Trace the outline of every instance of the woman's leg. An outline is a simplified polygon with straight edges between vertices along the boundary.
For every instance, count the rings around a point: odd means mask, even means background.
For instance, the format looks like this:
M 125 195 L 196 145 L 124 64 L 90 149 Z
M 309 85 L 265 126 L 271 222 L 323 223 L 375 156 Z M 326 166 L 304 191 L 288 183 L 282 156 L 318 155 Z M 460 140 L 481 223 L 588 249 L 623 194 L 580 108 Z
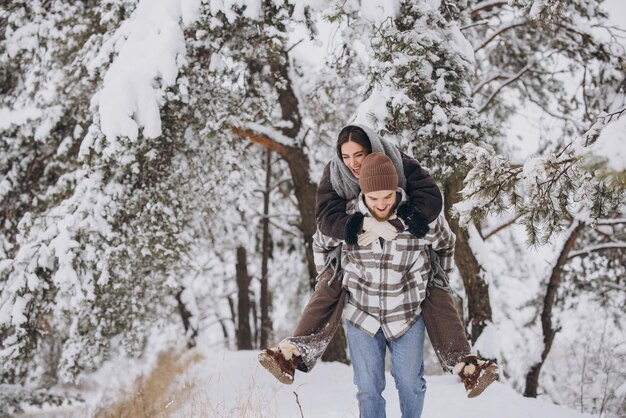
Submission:
M 341 318 L 345 301 L 345 293 L 342 288 L 341 277 L 333 277 L 333 268 L 329 269 L 320 275 L 315 290 L 301 314 L 292 337 L 286 338 L 279 343 L 279 347 L 290 344 L 294 347 L 300 357 L 297 368 L 306 372 L 310 371 L 326 349 L 341 322 Z
M 421 305 L 423 319 L 432 345 L 444 371 L 451 371 L 459 360 L 470 353 L 471 348 L 465 334 L 465 330 L 449 292 L 436 286 L 429 287 L 429 294 Z

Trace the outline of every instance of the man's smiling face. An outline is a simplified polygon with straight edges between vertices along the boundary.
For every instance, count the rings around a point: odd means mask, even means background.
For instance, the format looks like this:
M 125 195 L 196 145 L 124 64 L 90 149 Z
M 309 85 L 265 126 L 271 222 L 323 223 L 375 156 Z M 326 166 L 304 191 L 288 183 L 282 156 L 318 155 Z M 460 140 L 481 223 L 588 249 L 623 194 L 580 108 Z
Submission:
M 397 196 L 396 190 L 382 190 L 366 193 L 365 194 L 365 202 L 372 215 L 378 220 L 381 221 L 387 220 L 391 215 L 393 209 L 396 202 Z

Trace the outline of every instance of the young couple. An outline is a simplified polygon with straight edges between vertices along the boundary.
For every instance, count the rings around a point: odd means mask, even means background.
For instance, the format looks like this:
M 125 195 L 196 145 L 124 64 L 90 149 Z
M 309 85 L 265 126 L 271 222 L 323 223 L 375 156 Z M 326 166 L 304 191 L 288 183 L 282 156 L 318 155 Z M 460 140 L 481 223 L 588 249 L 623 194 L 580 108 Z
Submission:
M 472 354 L 464 329 L 449 292 L 447 274 L 452 270 L 455 238 L 442 212 L 442 196 L 434 181 L 417 163 L 365 126 L 347 126 L 340 132 L 337 142 L 337 154 L 326 167 L 317 191 L 316 208 L 318 229 L 314 238 L 314 251 L 318 274 L 316 289 L 301 315 L 293 335 L 280 342 L 277 348 L 263 350 L 259 355 L 259 362 L 282 383 L 292 384 L 296 369 L 309 372 L 323 353 L 344 318 L 361 417 L 385 417 L 385 402 L 382 395 L 385 384 L 385 352 L 389 350 L 403 417 L 421 417 L 426 386 L 424 378 L 423 349 L 426 329 L 443 369 L 460 375 L 469 397 L 477 396 L 498 377 L 498 367 L 494 362 L 481 359 Z

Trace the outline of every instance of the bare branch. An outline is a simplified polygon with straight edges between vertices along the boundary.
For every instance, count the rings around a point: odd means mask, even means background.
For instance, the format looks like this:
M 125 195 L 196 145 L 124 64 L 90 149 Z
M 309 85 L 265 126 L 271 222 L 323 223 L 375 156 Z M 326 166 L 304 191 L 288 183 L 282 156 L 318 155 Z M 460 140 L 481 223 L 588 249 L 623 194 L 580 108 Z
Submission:
M 570 226 L 567 237 L 565 241 L 550 275 L 543 302 L 543 307 L 541 315 L 541 321 L 544 347 L 541 355 L 541 359 L 532 366 L 526 376 L 526 384 L 524 396 L 529 397 L 536 397 L 540 371 L 550 351 L 556 334 L 560 328 L 554 328 L 552 318 L 552 311 L 556 298 L 558 289 L 561 282 L 562 270 L 574 245 L 580 231 L 584 228 L 585 224 L 575 220 Z
M 614 249 L 626 249 L 626 242 L 617 242 L 613 243 L 600 244 L 587 247 L 581 250 L 575 251 L 570 253 L 569 259 L 580 256 L 594 252 L 597 252 L 605 250 Z
M 486 85 L 498 79 L 502 79 L 504 78 L 511 77 L 511 75 L 503 74 L 504 73 L 501 73 L 494 75 L 478 83 L 476 87 L 474 88 L 472 92 L 472 96 L 474 96 Z
M 606 287 L 616 290 L 620 290 L 621 291 L 626 292 L 626 286 L 622 286 L 618 284 L 608 280 L 602 280 L 601 284 Z
M 293 394 L 294 393 L 296 400 L 296 402 L 299 408 L 301 417 L 304 418 L 304 414 L 303 413 L 301 404 L 300 404 L 298 395 L 294 390 Z
M 609 30 L 613 30 L 626 33 L 626 29 L 621 28 L 617 26 L 611 25 L 599 24 L 595 24 L 590 26 L 593 28 L 600 28 Z
M 521 216 L 522 215 L 517 215 L 500 225 L 487 232 L 484 236 L 484 240 L 486 240 L 497 233 L 506 228 L 514 224 Z
M 298 41 L 291 46 L 286 49 L 287 54 L 289 52 L 297 46 L 304 41 L 304 38 Z
M 593 229 L 595 233 L 596 233 L 601 236 L 608 242 L 617 242 L 613 239 L 612 235 L 606 233 L 602 231 L 597 227 Z
M 286 178 L 279 181 L 275 184 L 271 186 L 270 187 L 268 190 L 271 191 L 277 188 L 283 184 L 290 182 L 291 180 L 290 178 Z M 260 189 L 253 189 L 253 192 L 258 193 L 266 193 L 266 190 Z
M 519 71 L 519 72 L 505 81 L 495 90 L 481 107 L 478 111 L 478 113 L 483 113 L 489 105 L 501 90 L 508 85 L 516 81 L 526 72 L 530 69 L 531 65 L 532 64 L 528 64 Z
M 626 223 L 626 218 L 617 218 L 613 219 L 601 219 L 597 221 L 596 225 L 614 225 L 624 223 Z
M 283 214 L 269 215 L 265 216 L 258 212 L 256 214 L 260 220 L 267 219 L 270 224 L 276 228 L 284 232 L 285 233 L 295 237 L 300 237 L 300 234 L 289 229 L 275 222 L 273 218 L 279 218 L 283 219 L 289 217 L 296 219 L 300 219 L 298 215 L 291 215 Z M 298 226 L 298 222 L 293 223 L 289 223 L 289 225 L 296 227 L 297 230 Z
M 586 64 L 585 62 L 584 67 L 583 77 L 581 85 L 582 89 L 582 95 L 584 107 L 585 116 L 588 122 L 593 120 L 589 112 L 589 106 L 587 96 L 587 73 L 588 71 L 587 66 L 587 62 Z
M 507 24 L 502 26 L 498 29 L 490 36 L 481 43 L 474 51 L 475 53 L 487 46 L 487 45 L 497 37 L 506 32 L 516 27 L 523 26 L 529 22 L 525 19 L 516 19 L 511 22 Z
M 486 19 L 481 21 L 476 22 L 460 27 L 460 30 L 463 31 L 473 27 L 487 25 L 490 23 Z
M 283 145 L 276 142 L 268 137 L 264 135 L 260 135 L 250 131 L 239 128 L 234 126 L 230 126 L 231 131 L 237 135 L 248 139 L 252 142 L 258 144 L 278 153 L 280 155 L 284 157 L 288 149 Z
M 612 121 L 613 117 L 617 117 L 618 119 L 626 110 L 626 106 L 622 108 L 617 110 L 610 113 L 598 115 L 597 119 L 602 119 L 604 123 L 608 123 Z M 604 120 L 608 118 L 608 122 Z
M 546 107 L 536 99 L 531 96 L 529 91 L 526 91 L 528 100 L 538 106 L 544 112 L 548 115 L 554 118 L 562 120 L 573 123 L 575 126 L 579 126 L 579 121 L 573 118 L 555 113 Z
M 296 237 L 300 238 L 300 234 L 287 229 L 278 224 L 270 219 L 269 222 L 271 225 L 278 229 L 282 231 L 286 234 Z

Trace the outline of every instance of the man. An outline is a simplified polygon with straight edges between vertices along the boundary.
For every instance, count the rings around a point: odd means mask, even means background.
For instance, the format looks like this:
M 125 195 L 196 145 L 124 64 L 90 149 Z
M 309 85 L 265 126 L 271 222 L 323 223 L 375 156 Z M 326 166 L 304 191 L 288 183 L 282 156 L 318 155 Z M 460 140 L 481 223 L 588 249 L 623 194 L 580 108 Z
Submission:
M 407 231 L 400 232 L 392 242 L 370 237 L 370 231 L 359 234 L 359 242 L 366 245 L 344 245 L 342 258 L 343 284 L 348 291 L 344 315 L 361 417 L 385 417 L 385 401 L 382 396 L 385 385 L 385 354 L 388 346 L 391 356 L 392 370 L 400 400 L 400 405 L 403 417 L 421 417 L 426 387 L 424 378 L 423 353 L 425 333 L 424 322 L 420 314 L 420 304 L 426 295 L 426 287 L 430 270 L 429 264 L 428 245 L 437 253 L 442 268 L 449 272 L 452 267 L 455 237 L 441 214 L 431 225 L 430 232 L 422 239 L 417 239 Z M 349 204 L 348 211 L 361 212 L 364 216 L 364 222 L 389 220 L 393 218 L 399 205 L 407 199 L 402 189 L 398 187 L 398 176 L 391 160 L 383 153 L 372 153 L 363 160 L 359 182 L 362 194 Z M 315 238 L 317 253 L 322 254 L 338 244 L 335 240 L 318 233 Z
M 384 362 L 386 347 L 390 348 L 392 360 L 392 371 L 399 393 L 403 416 L 420 416 L 424 398 L 423 359 L 424 324 L 420 306 L 426 295 L 426 288 L 431 272 L 430 246 L 434 249 L 440 265 L 448 273 L 452 268 L 454 237 L 442 213 L 430 226 L 430 232 L 420 240 L 407 231 L 400 231 L 386 241 L 374 233 L 366 224 L 395 219 L 396 212 L 406 200 L 403 190 L 398 187 L 398 175 L 390 159 L 383 153 L 372 153 L 363 160 L 359 182 L 362 194 L 348 203 L 347 211 L 351 214 L 357 213 L 362 217 L 363 232 L 358 235 L 358 245 L 350 245 L 317 232 L 314 238 L 314 252 L 320 275 L 315 294 L 303 313 L 293 336 L 282 341 L 278 350 L 264 350 L 259 356 L 260 363 L 283 383 L 292 383 L 295 368 L 308 372 L 324 350 L 340 320 L 342 311 L 344 316 L 362 416 L 384 416 L 385 402 L 381 395 L 385 385 Z M 470 397 L 476 396 L 497 377 L 497 366 L 473 356 L 459 359 L 455 372 L 463 379 Z M 452 337 L 463 340 L 465 336 L 461 325 L 450 322 L 450 329 L 458 332 Z M 338 270 L 333 264 L 333 259 L 340 259 L 342 283 L 333 276 Z

